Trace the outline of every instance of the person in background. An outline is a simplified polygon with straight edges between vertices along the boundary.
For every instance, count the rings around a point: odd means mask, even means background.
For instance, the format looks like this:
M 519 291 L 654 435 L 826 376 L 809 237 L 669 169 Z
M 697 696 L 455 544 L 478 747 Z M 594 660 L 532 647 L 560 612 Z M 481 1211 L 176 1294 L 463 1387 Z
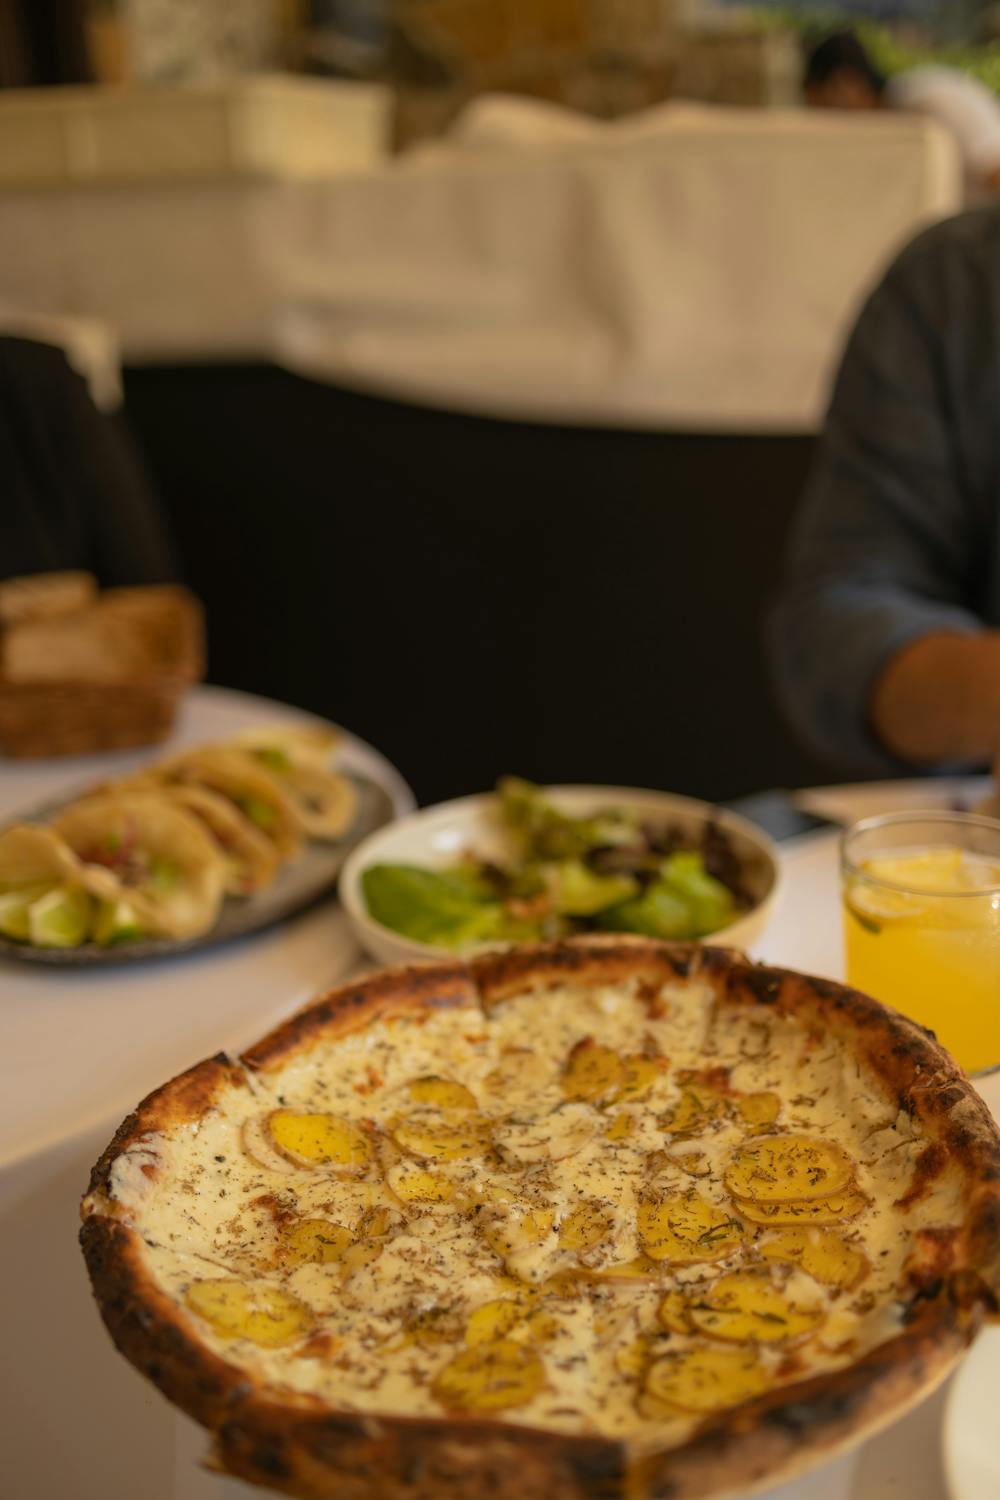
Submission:
M 37 341 L 0 336 L 0 579 L 42 572 L 83 569 L 94 574 L 101 586 L 175 582 L 180 575 L 177 560 L 155 497 L 124 426 L 97 409 L 82 378 L 71 369 L 62 350 Z
M 898 774 L 902 769 L 960 769 L 991 763 L 1000 774 L 1000 207 L 983 206 L 931 227 L 901 252 L 861 312 L 845 351 L 807 491 L 793 531 L 785 579 L 769 624 L 769 647 L 780 701 L 801 738 L 847 773 L 863 775 Z
M 890 109 L 928 114 L 950 129 L 958 142 L 970 197 L 1000 191 L 1000 101 L 984 84 L 954 68 L 940 65 L 923 65 L 886 78 L 874 64 L 857 35 L 847 30 L 827 37 L 812 50 L 807 59 L 803 84 L 806 102 L 813 107 L 856 110 Z

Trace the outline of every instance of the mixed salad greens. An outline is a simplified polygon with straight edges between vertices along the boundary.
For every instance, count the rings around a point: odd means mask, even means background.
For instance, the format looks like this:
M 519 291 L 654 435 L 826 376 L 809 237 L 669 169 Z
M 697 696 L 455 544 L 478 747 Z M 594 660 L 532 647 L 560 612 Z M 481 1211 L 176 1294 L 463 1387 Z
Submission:
M 753 903 L 729 835 L 714 819 L 708 819 L 695 843 L 674 825 L 652 825 L 628 808 L 610 808 L 588 817 L 571 817 L 557 810 L 534 784 L 510 776 L 498 784 L 500 817 L 513 854 L 504 864 L 468 854 L 445 869 L 433 870 L 409 864 L 374 864 L 362 873 L 362 888 L 370 916 L 387 927 L 415 941 L 457 949 L 485 943 L 531 941 L 586 931 L 621 931 L 669 939 L 695 939 L 720 930 Z

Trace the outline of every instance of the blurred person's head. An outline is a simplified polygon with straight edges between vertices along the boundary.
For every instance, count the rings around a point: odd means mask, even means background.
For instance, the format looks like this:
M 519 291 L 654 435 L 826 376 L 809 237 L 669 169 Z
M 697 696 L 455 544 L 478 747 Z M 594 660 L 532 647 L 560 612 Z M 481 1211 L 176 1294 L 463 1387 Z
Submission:
M 815 107 L 842 109 L 875 109 L 883 102 L 886 79 L 872 61 L 858 37 L 852 31 L 843 31 L 827 36 L 813 48 L 807 58 L 803 86 L 806 102 Z

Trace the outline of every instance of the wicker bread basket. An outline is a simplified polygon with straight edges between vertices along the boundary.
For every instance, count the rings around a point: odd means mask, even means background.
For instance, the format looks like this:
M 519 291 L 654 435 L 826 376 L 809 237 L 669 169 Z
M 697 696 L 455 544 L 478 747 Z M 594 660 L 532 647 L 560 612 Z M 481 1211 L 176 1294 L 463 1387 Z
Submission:
M 60 756 L 142 746 L 161 742 L 170 732 L 181 697 L 190 684 L 202 676 L 204 668 L 203 612 L 194 596 L 178 586 L 109 590 L 90 608 L 44 621 L 35 620 L 10 627 L 0 642 L 5 647 L 0 670 L 0 752 L 15 759 Z M 79 641 L 94 636 L 93 661 L 80 667 Z M 39 674 L 33 677 L 24 668 L 26 646 L 39 659 Z M 72 642 L 71 666 L 60 671 L 60 642 Z M 110 642 L 124 648 L 102 658 L 102 648 Z M 94 629 L 94 611 L 100 611 L 99 630 Z M 14 631 L 33 632 L 16 640 Z

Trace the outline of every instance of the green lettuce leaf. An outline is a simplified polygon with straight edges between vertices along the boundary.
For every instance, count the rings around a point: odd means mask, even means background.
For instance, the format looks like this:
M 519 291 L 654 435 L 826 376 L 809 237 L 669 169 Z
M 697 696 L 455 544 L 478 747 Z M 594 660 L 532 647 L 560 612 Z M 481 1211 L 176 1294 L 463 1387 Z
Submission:
M 581 860 L 565 860 L 545 866 L 546 882 L 551 893 L 555 910 L 569 916 L 590 917 L 609 907 L 617 906 L 629 900 L 639 892 L 638 882 L 629 875 L 603 875 L 593 872 Z
M 521 846 L 524 857 L 536 860 L 558 860 L 580 858 L 596 847 L 634 842 L 641 829 L 638 815 L 626 809 L 610 809 L 590 817 L 574 818 L 560 812 L 548 802 L 540 788 L 520 778 L 505 777 L 498 784 L 502 820 Z
M 694 852 L 677 852 L 662 862 L 659 876 L 638 896 L 599 915 L 600 925 L 610 930 L 625 931 L 666 939 L 686 940 L 709 935 L 727 925 L 734 915 L 735 903 L 730 891 L 706 872 L 701 854 Z
M 694 936 L 705 936 L 729 924 L 734 914 L 735 906 L 732 894 L 727 887 L 707 873 L 701 854 L 694 852 L 676 852 L 665 860 L 661 866 L 660 881 L 680 899 L 687 903 L 691 916 Z
M 664 939 L 687 939 L 695 936 L 690 908 L 687 902 L 674 893 L 666 883 L 658 880 L 651 883 L 641 895 L 599 914 L 599 925 L 608 930 L 628 932 Z
M 457 947 L 498 938 L 502 933 L 506 918 L 502 903 L 482 899 L 476 880 L 462 870 L 433 871 L 406 864 L 381 864 L 371 866 L 362 873 L 362 887 L 369 914 L 385 926 L 415 941 Z

